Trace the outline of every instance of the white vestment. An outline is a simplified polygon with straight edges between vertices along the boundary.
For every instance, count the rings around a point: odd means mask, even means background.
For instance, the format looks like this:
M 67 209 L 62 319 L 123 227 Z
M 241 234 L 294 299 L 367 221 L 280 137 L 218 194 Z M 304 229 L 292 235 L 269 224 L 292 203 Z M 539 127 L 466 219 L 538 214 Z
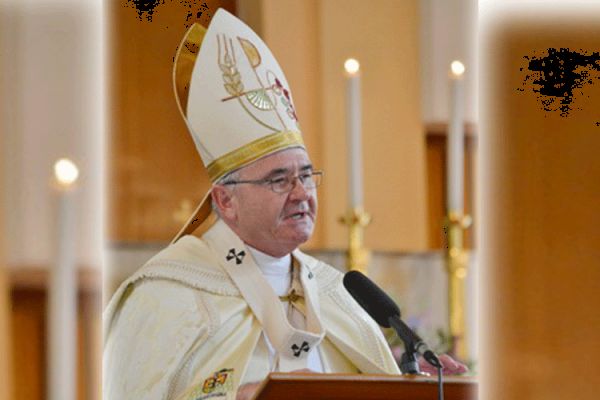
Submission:
M 291 254 L 298 266 L 303 293 L 296 303 L 306 316 L 306 330 L 299 330 L 288 323 L 283 304 L 260 272 L 246 246 L 220 219 L 201 239 L 188 235 L 160 252 L 120 286 L 105 310 L 104 317 L 103 394 L 104 400 L 137 399 L 233 399 L 240 384 L 264 379 L 272 369 L 268 349 L 261 337 L 267 337 L 278 353 L 278 370 L 285 371 L 306 367 L 309 353 L 317 350 L 325 372 L 373 373 L 400 373 L 378 326 L 343 288 L 341 272 L 297 250 Z

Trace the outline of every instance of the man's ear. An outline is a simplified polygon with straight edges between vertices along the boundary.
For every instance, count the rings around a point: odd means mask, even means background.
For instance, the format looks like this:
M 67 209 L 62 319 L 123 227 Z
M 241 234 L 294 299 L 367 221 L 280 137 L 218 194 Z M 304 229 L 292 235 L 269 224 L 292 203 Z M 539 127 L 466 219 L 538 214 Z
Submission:
M 220 216 L 225 220 L 234 224 L 237 220 L 237 211 L 236 204 L 233 192 L 231 189 L 222 185 L 214 185 L 211 192 L 212 199 L 214 204 L 217 209 Z

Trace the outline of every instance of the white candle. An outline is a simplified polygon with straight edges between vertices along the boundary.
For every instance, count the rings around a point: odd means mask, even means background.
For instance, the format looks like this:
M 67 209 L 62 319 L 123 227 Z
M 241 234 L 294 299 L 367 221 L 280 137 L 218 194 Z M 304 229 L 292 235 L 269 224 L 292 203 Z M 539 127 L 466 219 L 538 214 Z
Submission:
M 69 159 L 60 159 L 54 166 L 58 195 L 57 226 L 56 236 L 57 244 L 56 264 L 51 267 L 48 291 L 48 371 L 48 400 L 75 400 L 77 383 L 76 379 L 77 329 L 77 292 L 75 262 L 75 251 L 77 243 L 75 232 L 75 222 L 73 195 L 73 185 L 77 179 L 78 173 L 77 167 Z
M 465 69 L 464 65 L 459 61 L 455 61 L 451 63 L 450 86 L 450 117 L 447 141 L 447 203 L 448 211 L 456 212 L 462 215 L 463 211 L 464 188 L 463 179 L 464 175 L 463 166 L 464 161 L 463 104 L 463 76 Z
M 360 90 L 360 77 L 359 70 L 360 66 L 357 60 L 353 59 L 347 59 L 344 65 L 346 72 L 346 122 L 348 149 L 349 190 L 349 200 L 351 208 L 362 207 L 363 205 L 362 158 L 361 131 L 361 113 Z

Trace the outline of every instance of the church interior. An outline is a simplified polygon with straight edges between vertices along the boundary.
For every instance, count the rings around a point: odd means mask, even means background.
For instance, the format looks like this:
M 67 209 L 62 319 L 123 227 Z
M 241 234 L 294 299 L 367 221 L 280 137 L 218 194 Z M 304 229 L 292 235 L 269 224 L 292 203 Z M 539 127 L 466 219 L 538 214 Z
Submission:
M 596 398 L 594 362 L 599 355 L 600 307 L 600 84 L 600 10 L 592 4 L 581 8 L 495 7 L 485 0 L 272 0 L 142 1 L 8 0 L 0 3 L 0 355 L 0 399 L 99 400 L 102 396 L 102 309 L 122 282 L 171 241 L 199 203 L 209 178 L 175 103 L 172 82 L 173 59 L 184 32 L 196 21 L 206 27 L 217 8 L 224 8 L 248 24 L 275 54 L 290 84 L 306 147 L 316 168 L 325 172 L 318 190 L 319 212 L 313 237 L 301 249 L 343 271 L 362 269 L 398 303 L 404 320 L 439 353 L 450 353 L 469 366 L 468 379 L 478 385 L 478 398 L 543 399 Z M 556 97 L 547 96 L 538 88 L 549 72 L 530 71 L 533 61 L 549 52 L 581 55 L 571 73 L 575 82 Z M 384 331 L 395 356 L 403 352 L 398 338 L 389 330 Z M 343 68 L 350 58 L 360 63 L 358 74 Z M 352 105 L 361 109 L 358 123 L 348 115 Z M 361 85 L 352 97 L 352 78 Z

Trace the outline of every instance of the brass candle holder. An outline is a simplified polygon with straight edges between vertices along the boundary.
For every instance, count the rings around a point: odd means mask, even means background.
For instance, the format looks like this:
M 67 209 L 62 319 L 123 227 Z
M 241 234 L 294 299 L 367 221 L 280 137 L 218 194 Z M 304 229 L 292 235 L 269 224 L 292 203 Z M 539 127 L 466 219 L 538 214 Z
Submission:
M 364 228 L 371 222 L 371 216 L 363 210 L 363 208 L 359 206 L 349 210 L 344 216 L 340 217 L 339 221 L 349 227 L 349 245 L 347 253 L 346 263 L 348 270 L 356 270 L 367 275 L 367 268 L 370 257 L 370 251 L 364 247 L 363 232 Z
M 461 360 L 466 360 L 468 356 L 468 351 L 466 341 L 465 306 L 465 279 L 467 275 L 468 263 L 468 255 L 466 250 L 463 245 L 463 232 L 470 227 L 472 223 L 471 217 L 451 210 L 445 220 L 445 228 L 447 235 L 447 244 L 446 263 L 448 275 L 449 323 L 450 333 L 452 340 L 452 348 L 451 352 Z

